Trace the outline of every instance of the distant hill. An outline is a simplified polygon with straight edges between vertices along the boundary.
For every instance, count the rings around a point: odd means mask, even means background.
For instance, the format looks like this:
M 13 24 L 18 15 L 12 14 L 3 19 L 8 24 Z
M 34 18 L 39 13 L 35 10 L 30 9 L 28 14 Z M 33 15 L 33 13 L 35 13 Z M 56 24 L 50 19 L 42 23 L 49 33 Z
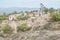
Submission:
M 3 12 L 8 13 L 15 11 L 19 12 L 20 11 L 26 11 L 38 9 L 39 8 L 21 8 L 17 7 L 14 7 L 10 8 L 0 8 L 0 13 L 5 13 Z

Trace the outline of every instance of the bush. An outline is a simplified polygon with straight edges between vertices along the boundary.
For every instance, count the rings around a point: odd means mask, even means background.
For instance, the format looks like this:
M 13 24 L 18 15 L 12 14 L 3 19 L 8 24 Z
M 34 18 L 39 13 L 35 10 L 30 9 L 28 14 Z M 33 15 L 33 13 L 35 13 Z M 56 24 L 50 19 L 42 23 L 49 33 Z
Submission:
M 20 31 L 18 30 L 25 31 L 29 28 L 27 24 L 26 23 L 22 23 L 24 24 L 19 24 L 21 25 L 17 26 L 17 30 Z
M 2 21 L 7 19 L 7 15 L 0 15 L 0 22 L 2 22 Z
M 51 13 L 50 15 L 52 19 L 56 21 L 60 20 L 60 14 L 56 13 Z
M 8 25 L 6 25 L 2 27 L 2 29 L 4 32 L 8 32 L 10 30 L 10 26 Z
M 18 16 L 17 19 L 20 20 L 25 20 L 29 18 L 28 16 Z
M 55 12 L 55 9 L 53 8 L 49 8 L 49 12 L 51 13 Z
M 0 32 L 2 29 L 0 25 L 0 27 Z
M 21 16 L 18 16 L 17 19 L 20 20 Z
M 47 14 L 48 10 L 48 8 L 45 8 L 44 12 L 45 10 L 45 14 Z

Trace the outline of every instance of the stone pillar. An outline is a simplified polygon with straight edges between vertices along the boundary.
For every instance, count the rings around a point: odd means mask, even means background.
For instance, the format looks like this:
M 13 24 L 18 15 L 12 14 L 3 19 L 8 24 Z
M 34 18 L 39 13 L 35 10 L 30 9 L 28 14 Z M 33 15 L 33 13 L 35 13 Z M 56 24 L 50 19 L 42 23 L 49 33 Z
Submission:
M 17 27 L 18 26 L 14 25 L 14 29 L 13 33 L 17 33 Z
M 41 7 L 39 9 L 39 15 L 41 15 L 42 17 L 44 10 L 44 6 L 41 2 L 40 5 Z
M 17 25 L 15 21 L 11 21 L 9 24 L 13 30 L 13 33 L 17 33 Z

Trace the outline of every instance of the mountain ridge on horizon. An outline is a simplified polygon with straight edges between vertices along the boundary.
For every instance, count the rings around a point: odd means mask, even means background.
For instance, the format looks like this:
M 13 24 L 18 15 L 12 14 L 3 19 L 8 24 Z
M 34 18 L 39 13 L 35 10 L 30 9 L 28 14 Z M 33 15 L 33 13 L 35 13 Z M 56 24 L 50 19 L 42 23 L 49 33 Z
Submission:
M 35 10 L 39 8 L 33 8 L 21 7 L 12 7 L 10 8 L 0 8 L 0 13 L 9 13 L 15 11 L 19 12 L 20 11 L 24 11 Z

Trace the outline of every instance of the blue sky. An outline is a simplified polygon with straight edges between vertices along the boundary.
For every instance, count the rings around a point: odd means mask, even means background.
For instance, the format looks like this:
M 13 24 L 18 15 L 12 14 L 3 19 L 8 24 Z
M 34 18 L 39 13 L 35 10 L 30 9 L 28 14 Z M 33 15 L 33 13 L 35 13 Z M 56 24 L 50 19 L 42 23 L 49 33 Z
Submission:
M 60 0 L 0 0 L 0 8 L 4 8 L 17 7 L 21 7 L 34 8 L 39 8 L 40 7 L 40 3 L 42 3 L 47 7 L 49 7 L 60 8 Z

